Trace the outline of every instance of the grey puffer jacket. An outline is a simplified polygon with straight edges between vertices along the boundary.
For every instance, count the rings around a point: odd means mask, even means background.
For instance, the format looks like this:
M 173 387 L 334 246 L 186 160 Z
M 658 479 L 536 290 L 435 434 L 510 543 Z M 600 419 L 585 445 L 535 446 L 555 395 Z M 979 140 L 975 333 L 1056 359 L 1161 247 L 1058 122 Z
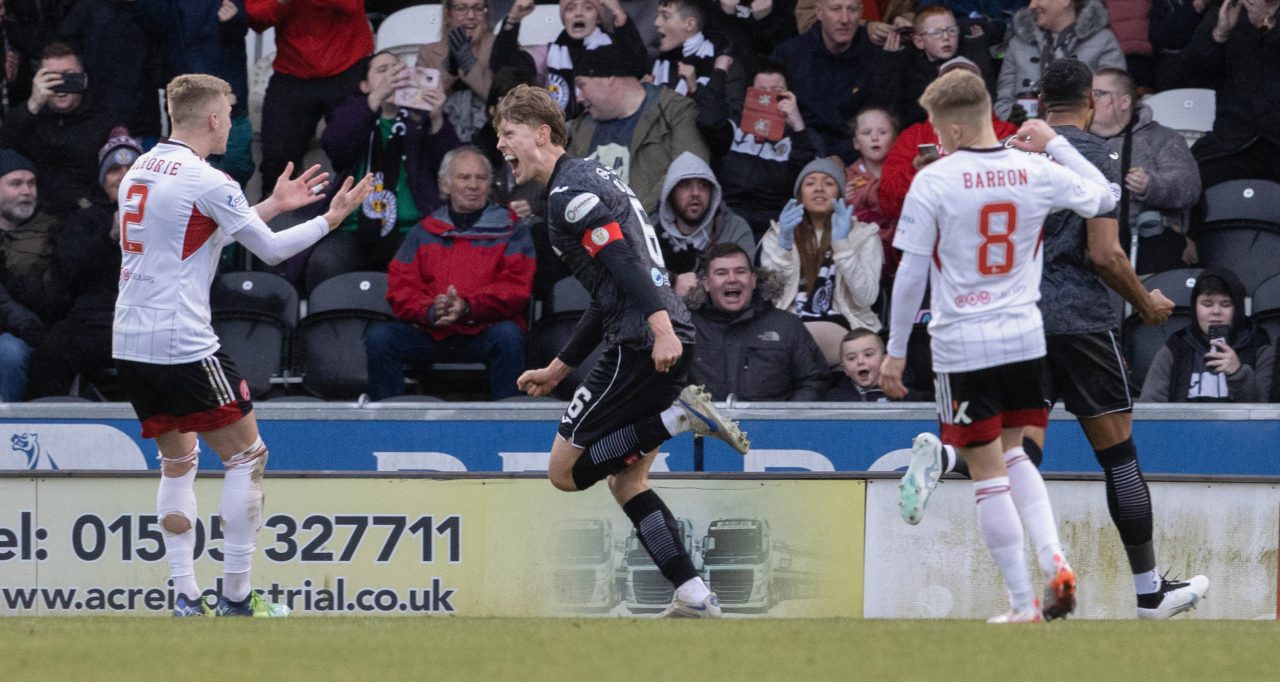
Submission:
M 1048 33 L 1037 27 L 1030 9 L 1024 8 L 1015 14 L 997 85 L 997 98 L 993 108 L 998 117 L 1007 121 L 1019 93 L 1038 92 L 1042 69 L 1048 66 L 1042 62 L 1042 53 L 1049 39 Z M 1090 0 L 1080 12 L 1074 25 L 1075 40 L 1068 48 L 1067 53 L 1084 63 L 1095 71 L 1102 67 L 1126 68 L 1125 57 L 1113 32 L 1108 27 L 1109 19 L 1106 8 L 1097 0 Z
M 723 312 L 713 306 L 705 289 L 700 284 L 684 297 L 696 329 L 696 352 L 688 373 L 691 383 L 704 384 L 715 400 L 724 400 L 733 394 L 738 400 L 757 401 L 819 401 L 827 386 L 829 375 L 824 356 L 799 317 L 790 312 L 775 308 L 770 300 L 783 285 L 778 277 L 769 271 L 759 271 L 757 284 L 750 306 L 736 314 Z
M 1129 223 L 1131 228 L 1138 224 L 1140 215 L 1145 211 L 1157 211 L 1162 214 L 1164 227 L 1179 225 L 1184 228 L 1183 213 L 1197 202 L 1201 189 L 1199 169 L 1182 136 L 1174 130 L 1154 121 L 1152 111 L 1146 104 L 1139 104 L 1136 114 L 1137 121 L 1133 128 L 1129 168 L 1142 167 L 1151 178 L 1144 196 L 1129 193 Z M 1123 159 L 1124 131 L 1106 139 L 1114 157 L 1119 161 Z

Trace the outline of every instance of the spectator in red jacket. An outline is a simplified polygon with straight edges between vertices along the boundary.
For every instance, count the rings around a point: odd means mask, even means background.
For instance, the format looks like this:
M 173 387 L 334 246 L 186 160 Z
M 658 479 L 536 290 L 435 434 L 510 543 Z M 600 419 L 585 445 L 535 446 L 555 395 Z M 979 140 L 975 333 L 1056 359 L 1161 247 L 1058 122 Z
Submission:
M 364 76 L 361 60 L 373 52 L 374 43 L 363 0 L 245 0 L 252 29 L 260 32 L 276 27 L 276 57 L 263 104 L 261 128 L 262 158 L 260 169 L 263 178 L 277 178 L 290 160 L 299 168 L 322 115 L 326 119 L 334 107 L 349 97 Z M 269 191 L 270 183 L 264 183 L 264 193 Z
M 450 203 L 436 210 L 407 234 L 388 270 L 388 300 L 399 321 L 371 326 L 366 337 L 370 398 L 376 401 L 404 393 L 405 366 L 423 369 L 438 361 L 484 362 L 488 366 L 491 394 L 494 400 L 519 394 L 515 381 L 524 368 L 526 315 L 535 269 L 534 246 L 528 226 L 509 210 L 488 200 L 492 168 L 482 152 L 471 145 L 447 152 L 441 164 L 440 188 Z

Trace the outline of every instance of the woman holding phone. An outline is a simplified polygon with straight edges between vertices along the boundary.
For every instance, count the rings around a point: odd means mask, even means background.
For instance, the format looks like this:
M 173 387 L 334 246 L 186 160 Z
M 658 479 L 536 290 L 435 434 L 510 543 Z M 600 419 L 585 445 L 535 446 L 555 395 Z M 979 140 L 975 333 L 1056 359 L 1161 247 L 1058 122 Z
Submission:
M 1139 402 L 1268 402 L 1275 354 L 1266 332 L 1244 316 L 1244 287 L 1231 271 L 1208 269 L 1199 276 L 1193 289 L 1194 321 L 1185 328 L 1174 333 L 1154 357 L 1146 378 Z

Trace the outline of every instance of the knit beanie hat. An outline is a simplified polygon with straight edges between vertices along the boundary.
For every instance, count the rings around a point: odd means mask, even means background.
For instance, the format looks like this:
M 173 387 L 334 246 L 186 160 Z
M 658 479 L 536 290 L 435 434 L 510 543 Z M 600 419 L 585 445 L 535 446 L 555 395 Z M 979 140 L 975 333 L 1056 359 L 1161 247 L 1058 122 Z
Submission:
M 825 173 L 836 181 L 840 195 L 843 196 L 844 187 L 846 182 L 846 178 L 843 166 L 827 157 L 819 157 L 810 162 L 802 169 L 795 182 L 793 189 L 793 196 L 799 197 L 800 189 L 805 178 L 812 173 Z
M 128 136 L 126 131 L 115 129 L 113 135 L 98 152 L 99 165 L 98 184 L 102 185 L 109 170 L 118 165 L 128 167 L 143 153 L 141 145 L 138 141 Z
M 30 161 L 12 148 L 0 149 L 0 178 L 12 172 L 20 170 L 25 170 L 35 173 L 35 168 L 31 161 Z

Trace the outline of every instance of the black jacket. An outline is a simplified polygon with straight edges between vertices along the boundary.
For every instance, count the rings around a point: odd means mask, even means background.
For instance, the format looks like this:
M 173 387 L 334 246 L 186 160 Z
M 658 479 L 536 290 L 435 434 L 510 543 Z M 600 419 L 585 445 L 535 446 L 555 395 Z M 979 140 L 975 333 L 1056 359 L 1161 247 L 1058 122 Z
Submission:
M 98 151 L 107 142 L 116 117 L 96 107 L 86 98 L 78 108 L 66 113 L 56 113 L 46 106 L 33 116 L 25 106 L 14 107 L 0 129 L 0 146 L 14 148 L 36 166 L 40 207 L 55 216 L 62 217 L 81 207 L 80 200 L 88 202 L 103 198 L 103 191 L 98 184 Z
M 696 351 L 689 373 L 691 383 L 703 384 L 716 400 L 723 400 L 733 394 L 738 400 L 759 401 L 818 401 L 827 385 L 828 369 L 823 354 L 798 316 L 775 307 L 761 288 L 771 286 L 762 276 L 763 285 L 758 284 L 750 306 L 737 314 L 729 314 L 714 308 L 702 287 L 695 288 L 687 300 L 702 302 L 691 310 L 697 334 Z
M 1217 106 L 1213 132 L 1198 141 L 1193 150 L 1198 162 L 1236 152 L 1261 136 L 1280 146 L 1280 66 L 1280 29 L 1265 31 L 1255 27 L 1243 13 L 1224 44 L 1215 43 L 1211 35 L 1217 21 L 1220 3 L 1216 3 L 1206 10 L 1204 17 L 1181 56 L 1182 71 L 1188 86 L 1212 88 L 1217 92 Z
M 927 115 L 917 101 L 930 83 L 936 80 L 942 62 L 931 61 L 926 53 L 909 44 L 901 50 L 886 54 L 875 76 L 870 104 L 887 108 L 897 116 L 900 130 L 912 124 L 927 120 Z M 984 35 L 979 37 L 962 37 L 956 55 L 972 60 L 981 71 L 990 91 L 994 93 L 992 75 L 994 71 L 991 61 L 988 41 Z

